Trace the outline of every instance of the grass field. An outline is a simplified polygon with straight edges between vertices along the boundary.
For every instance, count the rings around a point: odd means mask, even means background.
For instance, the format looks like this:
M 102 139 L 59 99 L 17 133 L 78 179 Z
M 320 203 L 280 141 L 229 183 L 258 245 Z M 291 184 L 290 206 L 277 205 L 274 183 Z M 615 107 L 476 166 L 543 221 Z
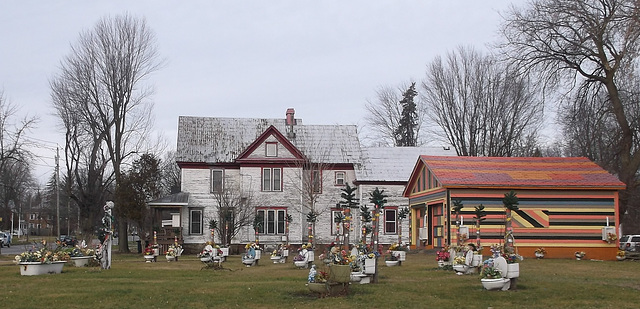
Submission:
M 349 296 L 317 298 L 305 286 L 308 271 L 295 268 L 292 263 L 274 264 L 266 257 L 256 266 L 248 268 L 242 265 L 239 256 L 231 256 L 223 265 L 227 270 L 201 269 L 203 265 L 195 256 L 182 256 L 179 262 L 167 263 L 161 255 L 158 263 L 144 263 L 141 254 L 115 255 L 110 271 L 91 267 L 77 268 L 66 264 L 62 274 L 34 276 L 20 276 L 18 266 L 11 262 L 11 257 L 3 256 L 0 260 L 0 307 L 5 308 L 490 308 L 640 308 L 640 261 L 543 260 L 527 259 L 521 262 L 516 291 L 483 291 L 477 275 L 456 276 L 452 271 L 438 270 L 434 254 L 410 253 L 401 267 L 380 267 L 379 284 L 351 284 Z

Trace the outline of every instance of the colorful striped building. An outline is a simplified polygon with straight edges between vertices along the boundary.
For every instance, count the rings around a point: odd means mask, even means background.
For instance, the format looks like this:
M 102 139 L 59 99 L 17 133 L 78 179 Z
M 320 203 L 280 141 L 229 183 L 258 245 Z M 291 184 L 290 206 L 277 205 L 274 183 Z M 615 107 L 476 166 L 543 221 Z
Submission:
M 513 213 L 512 226 L 518 253 L 526 257 L 533 257 L 535 249 L 544 247 L 549 258 L 572 258 L 575 251 L 585 251 L 588 259 L 614 260 L 617 249 L 617 240 L 611 240 L 611 236 L 618 233 L 618 191 L 626 187 L 622 182 L 587 158 L 523 157 L 466 157 L 420 156 L 413 170 L 403 195 L 408 198 L 411 211 L 411 243 L 423 248 L 436 248 L 457 243 L 457 229 L 451 201 L 460 200 L 464 206 L 460 213 L 462 226 L 460 230 L 463 240 L 475 243 L 477 238 L 474 215 L 475 206 L 484 205 L 487 216 L 480 226 L 480 237 L 483 247 L 504 242 L 505 209 L 502 202 L 505 194 L 514 189 L 519 199 L 519 209 Z

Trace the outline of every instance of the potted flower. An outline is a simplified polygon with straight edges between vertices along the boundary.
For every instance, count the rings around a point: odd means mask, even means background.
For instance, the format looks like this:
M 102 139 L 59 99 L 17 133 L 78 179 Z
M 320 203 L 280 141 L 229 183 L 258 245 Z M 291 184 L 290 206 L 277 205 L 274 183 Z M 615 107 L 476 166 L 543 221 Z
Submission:
M 587 254 L 583 251 L 576 251 L 574 254 L 576 258 L 576 260 L 580 260 Z
M 614 233 L 607 233 L 607 243 L 611 244 L 611 243 L 615 242 L 618 238 L 616 234 Z
M 42 248 L 37 250 L 34 248 L 31 250 L 23 252 L 15 257 L 15 263 L 19 265 L 21 274 L 26 276 L 31 275 L 38 275 L 50 273 L 54 274 L 61 273 L 64 263 L 70 259 L 69 254 L 59 248 L 53 251 L 48 249 L 46 245 L 46 241 L 42 240 Z
M 223 253 L 219 246 L 210 241 L 208 241 L 203 249 L 197 256 L 207 267 L 214 266 L 214 263 L 217 262 L 220 264 L 222 260 L 222 255 Z
M 499 269 L 495 267 L 493 259 L 489 259 L 484 261 L 480 273 L 481 283 L 485 289 L 490 290 L 502 289 L 505 285 L 507 279 L 503 278 L 503 276 Z
M 315 265 L 313 265 L 309 273 L 309 277 L 308 281 L 307 286 L 311 292 L 318 293 L 319 298 L 329 293 L 329 288 L 327 283 L 329 278 L 329 274 L 324 271 L 315 271 Z
M 394 255 L 398 257 L 399 264 L 400 266 L 402 262 L 406 260 L 406 254 L 409 249 L 407 245 L 403 243 L 394 243 L 389 247 L 389 251 Z
M 168 250 L 165 253 L 166 258 L 168 262 L 173 261 L 177 261 L 179 257 L 183 251 L 182 247 L 176 244 L 169 246 Z
M 253 242 L 246 244 L 245 249 L 247 250 L 246 254 L 242 257 L 242 263 L 248 267 L 252 266 L 253 265 L 257 265 L 261 252 L 257 244 Z
M 70 260 L 74 262 L 74 266 L 77 267 L 81 267 L 86 266 L 88 265 L 90 260 L 94 258 L 94 250 L 90 248 L 85 248 L 87 247 L 82 248 L 79 246 L 77 246 L 72 249 L 68 251 L 69 257 L 70 255 Z
M 154 256 L 154 251 L 151 245 L 148 245 L 143 252 L 143 255 L 146 262 L 153 262 L 155 261 Z
M 443 267 L 449 262 L 450 258 L 450 253 L 448 250 L 444 250 L 444 248 L 436 252 L 436 260 L 438 264 L 439 267 Z
M 468 269 L 468 265 L 466 265 L 466 257 L 464 256 L 459 256 L 459 255 L 454 257 L 453 262 L 453 268 L 458 274 L 462 274 L 466 273 Z
M 625 251 L 623 250 L 618 250 L 616 255 L 616 259 L 619 261 L 621 261 L 625 259 L 626 258 L 625 253 Z
M 535 249 L 535 253 L 534 253 L 536 258 L 541 259 L 546 255 L 546 250 L 542 247 Z
M 523 257 L 517 254 L 513 253 L 504 253 L 503 256 L 507 262 L 507 271 L 506 278 L 518 278 L 519 276 L 519 261 L 523 260 Z
M 399 263 L 398 256 L 397 256 L 390 251 L 387 251 L 387 253 L 389 254 L 385 255 L 385 264 L 389 267 L 397 266 Z

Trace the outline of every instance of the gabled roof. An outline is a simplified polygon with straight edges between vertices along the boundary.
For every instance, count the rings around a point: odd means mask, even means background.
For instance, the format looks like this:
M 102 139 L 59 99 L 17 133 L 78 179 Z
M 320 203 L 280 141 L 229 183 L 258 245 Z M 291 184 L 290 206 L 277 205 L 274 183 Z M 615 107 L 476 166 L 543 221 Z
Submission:
M 364 161 L 362 167 L 356 170 L 356 179 L 360 182 L 407 182 L 410 176 L 416 161 L 420 155 L 437 155 L 441 156 L 450 155 L 455 155 L 455 151 L 450 147 L 445 148 L 443 147 L 368 147 L 362 149 Z
M 302 153 L 313 161 L 319 163 L 358 163 L 362 160 L 360 146 L 355 125 L 302 125 L 302 120 L 296 119 L 296 125 L 287 126 L 284 119 L 232 118 L 223 118 L 180 116 L 178 126 L 176 162 L 216 163 L 232 163 L 271 126 L 277 130 L 293 145 Z M 290 127 L 295 135 L 285 134 Z
M 411 176 L 410 182 L 405 191 L 405 197 L 413 187 L 420 174 L 422 167 L 426 167 L 435 176 L 441 187 L 450 188 L 493 188 L 497 187 L 520 188 L 575 189 L 624 189 L 625 185 L 615 177 L 587 158 L 583 157 L 467 157 L 427 156 L 423 155 L 419 157 Z

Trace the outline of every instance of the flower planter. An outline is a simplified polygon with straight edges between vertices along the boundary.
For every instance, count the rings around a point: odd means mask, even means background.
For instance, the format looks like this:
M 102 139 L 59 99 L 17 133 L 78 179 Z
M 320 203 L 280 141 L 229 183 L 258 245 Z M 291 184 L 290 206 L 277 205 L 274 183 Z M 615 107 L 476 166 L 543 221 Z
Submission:
M 154 255 L 144 255 L 144 258 L 146 262 L 153 262 L 155 257 Z
M 242 263 L 248 267 L 252 266 L 253 265 L 254 265 L 257 260 L 256 259 L 248 258 L 246 259 L 242 259 Z
M 405 261 L 406 259 L 406 251 L 402 251 L 396 250 L 398 251 L 394 251 L 390 252 L 395 256 L 398 257 L 398 261 Z
M 535 256 L 537 259 L 541 259 L 544 258 L 544 253 L 539 252 L 535 252 Z
M 92 260 L 93 256 L 83 256 L 81 257 L 72 257 L 70 258 L 72 262 L 73 262 L 75 267 L 83 267 L 88 265 L 91 258 Z
M 374 258 L 366 258 L 364 264 L 364 268 L 363 273 L 366 274 L 375 274 L 376 263 L 376 259 Z
M 328 287 L 326 283 L 308 283 L 307 285 L 310 291 L 315 293 L 324 294 L 325 294 L 329 292 Z
M 482 264 L 483 256 L 480 254 L 474 254 L 473 257 L 472 261 L 471 266 L 476 267 L 481 265 Z
M 50 263 L 30 262 L 23 262 L 19 263 L 20 271 L 21 275 L 26 276 L 38 275 L 47 274 L 57 274 L 61 273 L 64 265 L 67 261 L 55 261 Z
M 350 279 L 351 282 L 360 282 L 362 278 L 363 274 L 360 272 L 351 272 Z
M 270 258 L 273 262 L 274 264 L 283 263 L 284 258 L 281 256 L 271 256 Z
M 437 263 L 439 267 L 444 267 L 445 265 L 445 261 L 441 260 L 438 260 Z
M 625 256 L 616 256 L 616 258 L 618 261 L 622 261 L 625 260 Z
M 505 285 L 507 281 L 508 283 L 509 279 L 501 278 L 497 278 L 499 279 L 481 279 L 481 282 L 483 286 L 486 290 L 495 290 L 502 289 L 506 286 Z
M 212 261 L 212 257 L 210 256 L 205 256 L 200 258 L 201 262 L 207 263 Z
M 171 256 L 167 255 L 166 258 L 168 262 L 175 261 L 176 259 L 176 257 L 175 256 Z
M 510 278 L 508 279 L 514 278 L 518 278 L 519 276 L 519 263 L 514 263 L 510 264 L 507 264 L 507 273 L 506 278 Z
M 348 265 L 338 265 L 332 264 L 334 265 L 330 265 L 329 270 L 330 268 L 329 275 L 329 281 L 341 283 L 347 283 L 350 281 L 351 273 L 351 267 Z
M 306 268 L 308 264 L 306 261 L 294 261 L 294 265 L 299 268 Z
M 385 261 L 386 266 L 390 267 L 397 266 L 399 263 L 399 261 Z
M 454 272 L 455 271 L 459 273 L 466 273 L 468 269 L 468 266 L 464 264 L 457 264 L 453 265 Z

